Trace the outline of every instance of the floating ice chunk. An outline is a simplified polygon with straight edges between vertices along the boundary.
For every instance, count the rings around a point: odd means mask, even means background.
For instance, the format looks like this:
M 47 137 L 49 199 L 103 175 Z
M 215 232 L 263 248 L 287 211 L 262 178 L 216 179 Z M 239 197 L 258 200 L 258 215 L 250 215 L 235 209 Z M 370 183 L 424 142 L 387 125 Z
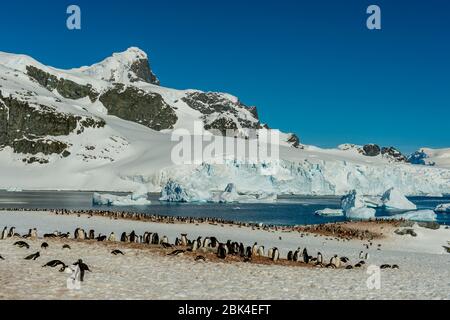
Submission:
M 345 212 L 345 216 L 349 219 L 363 220 L 367 220 L 375 218 L 376 210 L 372 208 L 364 207 L 360 208 L 352 208 L 348 210 Z
M 10 192 L 22 192 L 23 190 L 21 188 L 17 187 L 13 187 L 9 188 L 5 191 Z
M 399 210 L 416 210 L 417 206 L 407 199 L 401 192 L 394 188 L 391 188 L 385 192 L 381 198 L 386 209 Z
M 364 196 L 364 201 L 367 207 L 374 208 L 379 208 L 383 207 L 384 204 L 380 196 Z
M 417 211 L 412 211 L 400 214 L 389 216 L 380 217 L 380 218 L 388 220 L 401 220 L 422 221 L 436 221 L 437 216 L 435 212 L 432 210 L 419 210 Z
M 324 209 L 315 211 L 315 215 L 332 217 L 343 216 L 344 216 L 344 211 L 341 209 L 334 209 L 326 208 Z
M 448 204 L 441 204 L 436 207 L 434 211 L 440 213 L 450 213 L 450 203 L 446 203 Z

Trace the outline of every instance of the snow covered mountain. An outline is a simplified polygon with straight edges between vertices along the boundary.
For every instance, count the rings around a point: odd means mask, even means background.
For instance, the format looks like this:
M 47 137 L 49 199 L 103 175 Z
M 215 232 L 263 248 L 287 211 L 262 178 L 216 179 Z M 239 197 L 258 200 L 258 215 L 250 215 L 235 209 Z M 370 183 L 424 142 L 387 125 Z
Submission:
M 137 48 L 131 48 L 92 66 L 68 70 L 62 70 L 46 66 L 28 56 L 4 53 L 0 53 L 0 188 L 93 190 L 106 191 L 129 191 L 142 190 L 143 186 L 149 191 L 161 191 L 169 181 L 175 181 L 185 189 L 205 192 L 222 191 L 232 182 L 239 193 L 343 194 L 352 189 L 368 194 L 380 194 L 393 186 L 406 194 L 425 194 L 450 193 L 450 171 L 438 162 L 433 167 L 408 164 L 405 157 L 394 148 L 388 147 L 342 145 L 339 149 L 328 150 L 302 145 L 295 134 L 280 133 L 280 159 L 257 163 L 231 158 L 221 165 L 208 158 L 197 164 L 174 164 L 171 155 L 176 145 L 172 133 L 179 128 L 195 134 L 196 124 L 201 123 L 204 129 L 214 129 L 223 134 L 228 128 L 239 134 L 226 140 L 252 140 L 245 129 L 271 130 L 260 122 L 256 108 L 244 105 L 239 99 L 229 94 L 165 88 L 151 70 L 147 54 Z

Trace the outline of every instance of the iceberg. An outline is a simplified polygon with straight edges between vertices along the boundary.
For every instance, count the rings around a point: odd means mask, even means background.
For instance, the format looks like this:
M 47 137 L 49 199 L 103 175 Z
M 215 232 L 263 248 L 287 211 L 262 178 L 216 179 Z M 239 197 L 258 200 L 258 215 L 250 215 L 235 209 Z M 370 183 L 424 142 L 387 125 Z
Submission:
M 151 201 L 147 199 L 147 195 L 139 195 L 135 194 L 127 196 L 120 196 L 108 194 L 104 194 L 94 193 L 93 198 L 93 204 L 96 205 L 119 206 L 138 206 L 147 205 L 151 204 Z
M 211 196 L 208 191 L 196 191 L 191 188 L 184 188 L 178 183 L 172 180 L 169 180 L 162 190 L 161 196 L 159 200 L 169 202 L 206 202 Z
M 448 204 L 441 204 L 436 207 L 434 211 L 440 213 L 450 213 L 450 203 L 446 203 Z
M 389 210 L 416 210 L 417 206 L 410 201 L 399 191 L 395 188 L 391 188 L 385 192 L 381 198 L 385 208 Z
M 401 220 L 422 221 L 436 221 L 437 216 L 435 212 L 432 210 L 420 210 L 416 211 L 412 211 L 400 214 L 395 214 L 397 215 L 379 217 L 379 218 L 387 220 Z
M 315 211 L 315 215 L 323 216 L 332 217 L 344 216 L 344 211 L 341 209 L 334 209 L 326 208 L 324 209 Z
M 372 208 L 368 208 L 363 196 L 359 194 L 356 190 L 352 190 L 351 192 L 342 198 L 341 202 L 341 206 L 344 213 L 347 218 L 352 219 L 356 219 L 367 220 L 375 217 L 376 210 Z

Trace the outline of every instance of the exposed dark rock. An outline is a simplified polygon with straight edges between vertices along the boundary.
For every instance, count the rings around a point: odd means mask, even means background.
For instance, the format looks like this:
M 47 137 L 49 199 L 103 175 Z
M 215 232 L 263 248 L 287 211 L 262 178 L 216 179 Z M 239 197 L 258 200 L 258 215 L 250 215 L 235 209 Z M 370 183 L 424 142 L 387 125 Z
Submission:
M 400 151 L 393 147 L 383 147 L 381 151 L 382 155 L 387 158 L 390 159 L 391 159 L 397 162 L 407 162 L 407 159 Z
M 60 95 L 67 99 L 71 99 L 75 100 L 87 97 L 93 102 L 98 98 L 98 93 L 93 89 L 91 85 L 81 85 L 69 80 L 63 78 L 59 79 L 55 76 L 48 73 L 33 66 L 27 66 L 27 72 L 28 76 L 38 82 L 42 86 L 46 88 L 51 91 L 56 89 Z
M 296 134 L 292 134 L 290 138 L 287 141 L 287 142 L 292 144 L 293 147 L 298 148 L 299 148 L 300 144 L 300 140 Z
M 100 119 L 86 118 L 79 116 L 59 112 L 53 107 L 41 105 L 37 106 L 31 106 L 26 102 L 9 97 L 3 97 L 0 91 L 0 147 L 8 146 L 13 148 L 14 152 L 34 155 L 38 153 L 42 153 L 46 155 L 53 154 L 62 154 L 68 147 L 65 143 L 54 139 L 48 139 L 47 136 L 67 136 L 77 128 L 82 131 L 87 127 L 100 128 L 105 126 L 104 120 Z M 62 156 L 69 156 L 67 152 Z
M 205 129 L 208 130 L 212 128 L 223 132 L 227 129 L 236 129 L 240 127 L 247 129 L 260 129 L 261 125 L 258 119 L 258 115 L 256 107 L 248 107 L 240 102 L 231 100 L 224 94 L 212 92 L 192 92 L 182 99 L 189 107 L 200 112 L 204 115 L 203 119 L 205 123 Z M 219 119 L 215 119 L 212 123 L 208 123 L 207 116 L 214 113 L 221 114 L 223 117 Z M 255 121 L 245 118 L 240 117 L 239 112 L 242 111 L 248 111 L 253 116 Z M 226 118 L 227 114 L 233 115 L 236 118 L 238 123 L 231 124 L 231 122 L 235 122 L 230 118 L 232 117 Z
M 161 95 L 154 93 L 148 93 L 133 87 L 116 86 L 99 97 L 99 99 L 107 109 L 109 114 L 114 115 L 125 120 L 132 121 L 141 124 L 158 131 L 166 129 L 172 129 L 178 119 L 175 112 L 164 100 Z
M 130 73 L 130 81 L 133 82 L 142 81 L 153 84 L 158 85 L 160 84 L 160 82 L 157 78 L 155 74 L 151 71 L 149 63 L 150 62 L 146 59 L 139 59 L 132 64 L 130 69 L 134 73 L 136 77 L 133 77 Z
M 374 157 L 379 155 L 381 151 L 380 147 L 378 145 L 374 144 L 368 144 L 363 146 L 364 155 L 367 156 Z

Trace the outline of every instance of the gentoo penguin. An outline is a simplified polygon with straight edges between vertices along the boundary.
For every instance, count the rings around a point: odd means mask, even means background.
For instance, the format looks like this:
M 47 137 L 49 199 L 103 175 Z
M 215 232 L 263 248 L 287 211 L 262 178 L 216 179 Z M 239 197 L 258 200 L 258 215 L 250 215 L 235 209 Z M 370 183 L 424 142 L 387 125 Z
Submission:
M 8 235 L 8 227 L 5 227 L 3 230 L 1 235 L 0 236 L 0 240 L 2 240 L 6 239 L 6 238 Z
M 341 267 L 340 266 L 340 260 L 337 255 L 335 255 L 331 258 L 330 263 L 330 264 L 337 268 Z
M 51 267 L 52 268 L 56 267 L 60 265 L 62 266 L 60 270 L 60 272 L 63 272 L 66 268 L 67 266 L 62 261 L 58 260 L 53 260 L 49 262 L 42 266 L 43 268 L 47 267 Z
M 19 247 L 22 248 L 26 247 L 24 248 L 28 249 L 30 248 L 29 244 L 23 241 L 18 241 L 16 242 L 12 245 L 17 246 Z
M 121 251 L 117 249 L 115 250 L 114 250 L 110 253 L 114 255 L 120 255 L 118 254 L 123 255 L 125 254 Z
M 353 266 L 352 265 L 348 265 L 348 267 L 347 265 L 345 269 L 350 270 L 348 269 L 353 269 Z
M 181 246 L 187 246 L 188 242 L 187 238 L 187 234 L 181 234 Z
M 226 246 L 224 244 L 220 244 L 218 249 L 217 254 L 218 258 L 223 259 L 225 259 L 227 255 Z
M 147 243 L 148 239 L 148 234 L 150 233 L 146 232 L 143 234 L 143 243 L 149 244 L 148 243 L 148 241 Z
M 391 268 L 391 265 L 385 264 L 384 264 L 380 266 L 380 269 L 386 269 Z
M 40 257 L 40 252 L 37 252 L 24 258 L 26 260 L 35 260 Z
M 105 235 L 103 235 L 99 234 L 99 236 L 95 239 L 99 242 L 102 242 L 107 240 L 107 236 Z
M 162 243 L 169 243 L 169 240 L 167 236 L 163 236 L 161 242 Z
M 1 234 L 1 240 L 3 240 L 7 238 L 7 233 L 8 235 L 7 231 L 7 227 L 4 227 L 4 228 Z
M 129 242 L 133 243 L 136 242 L 136 235 L 134 230 L 130 233 L 129 238 Z
M 364 254 L 363 251 L 360 251 L 359 255 L 359 259 L 363 259 L 364 258 Z
M 346 257 L 340 257 L 340 262 L 341 262 L 345 264 L 349 262 L 349 259 Z
M 182 250 L 174 250 L 174 251 L 166 255 L 171 256 L 175 256 L 181 254 L 182 254 L 186 251 Z
M 293 261 L 293 251 L 289 251 L 287 256 L 287 260 L 289 261 Z
M 210 237 L 210 243 L 212 248 L 217 248 L 219 244 L 219 242 L 216 237 Z
M 369 258 L 369 253 L 367 253 L 369 252 L 365 253 L 364 258 L 366 260 L 370 259 Z
M 49 247 L 48 243 L 45 242 L 41 244 L 41 248 L 43 249 L 47 249 Z
M 8 234 L 8 238 L 14 237 L 15 233 L 15 227 L 11 227 Z
M 37 229 L 35 228 L 33 228 L 30 233 L 30 237 L 32 240 L 37 239 Z
M 89 232 L 89 240 L 94 240 L 95 238 L 95 231 L 91 229 Z
M 66 244 L 65 243 L 62 247 L 62 249 L 69 249 L 70 250 L 71 249 L 70 245 Z
M 250 259 L 252 258 L 252 252 L 253 254 L 252 247 L 248 246 L 246 249 L 245 258 Z
M 270 259 L 272 259 L 273 253 L 274 248 L 269 248 L 268 253 L 267 254 Z
M 308 264 L 309 263 L 310 257 L 309 256 L 306 248 L 304 248 L 302 255 L 303 259 L 303 262 Z
M 116 238 L 114 232 L 111 232 L 111 233 L 108 238 L 108 241 L 111 242 L 115 242 L 116 240 Z
M 399 266 L 395 264 L 393 266 L 392 264 L 392 269 L 399 269 Z
M 278 248 L 273 248 L 272 253 L 271 259 L 275 262 L 279 260 L 279 252 Z
M 199 247 L 198 245 L 199 241 L 195 240 L 194 240 L 192 244 L 192 249 L 191 247 L 192 252 L 196 252 L 197 251 Z
M 264 255 L 264 246 L 260 246 L 258 249 L 258 256 L 259 256 L 263 257 Z
M 300 248 L 297 248 L 299 249 L 295 251 L 293 257 L 293 261 L 297 262 L 300 261 L 300 256 L 301 258 L 300 252 Z
M 203 242 L 203 243 L 202 247 L 207 248 L 209 248 L 211 243 L 210 237 L 206 237 Z
M 121 235 L 120 241 L 123 242 L 127 242 L 127 237 L 126 232 L 123 232 Z
M 244 243 L 240 243 L 239 248 L 239 252 L 241 257 L 244 257 L 245 255 L 245 248 L 243 244 Z
M 91 271 L 87 265 L 80 259 L 74 264 L 74 265 L 79 267 L 80 271 L 80 281 L 82 282 L 84 281 L 84 277 L 85 271 L 87 271 L 91 272 Z
M 321 253 L 322 252 L 318 252 L 317 257 L 317 263 L 323 264 L 323 257 Z
M 152 244 L 154 245 L 158 245 L 159 243 L 159 237 L 158 233 L 154 233 L 152 236 Z
M 252 256 L 256 256 L 257 255 L 258 247 L 257 242 L 255 242 L 252 248 Z

